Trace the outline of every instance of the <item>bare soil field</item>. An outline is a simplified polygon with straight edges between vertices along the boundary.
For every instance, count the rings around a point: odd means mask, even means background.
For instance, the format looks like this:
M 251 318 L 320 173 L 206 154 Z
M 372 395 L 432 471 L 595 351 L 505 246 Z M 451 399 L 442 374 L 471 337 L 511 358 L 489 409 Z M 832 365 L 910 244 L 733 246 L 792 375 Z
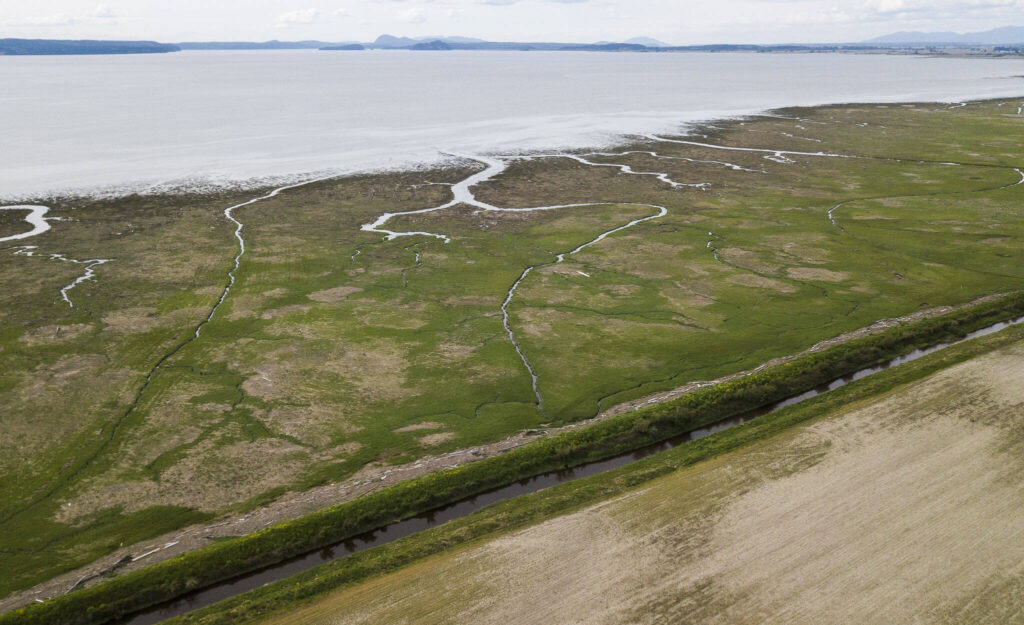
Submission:
M 752 446 L 662 478 L 623 497 L 429 559 L 399 571 L 336 592 L 302 608 L 266 619 L 266 624 L 323 625 L 386 623 L 588 623 L 1018 623 L 1024 613 L 1024 344 L 1018 343 L 940 372 Z

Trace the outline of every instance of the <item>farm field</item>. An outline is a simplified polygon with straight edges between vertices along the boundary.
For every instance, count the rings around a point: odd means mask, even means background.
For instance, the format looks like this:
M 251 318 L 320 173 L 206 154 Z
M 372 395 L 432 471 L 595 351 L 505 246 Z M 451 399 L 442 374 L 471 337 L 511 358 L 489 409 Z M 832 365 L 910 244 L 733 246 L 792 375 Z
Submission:
M 187 526 L 242 514 L 324 483 L 364 480 L 367 474 L 510 436 L 523 430 L 565 425 L 663 390 L 748 369 L 876 321 L 1019 289 L 1024 285 L 1024 173 L 1017 103 L 993 101 L 952 108 L 941 105 L 854 105 L 804 109 L 711 125 L 689 136 L 638 138 L 634 145 L 585 154 L 467 157 L 444 169 L 326 179 L 282 190 L 46 200 L 50 230 L 26 239 L 9 239 L 28 229 L 19 210 L 0 210 L 0 473 L 0 597 L 27 588 L 123 547 Z
M 385 623 L 827 623 L 1016 623 L 1024 609 L 1020 571 L 1024 561 L 1024 482 L 1022 478 L 1024 342 L 1017 342 L 782 431 L 770 438 L 672 473 L 616 497 L 531 526 L 484 539 L 332 593 L 303 606 L 255 621 L 264 625 L 329 625 Z

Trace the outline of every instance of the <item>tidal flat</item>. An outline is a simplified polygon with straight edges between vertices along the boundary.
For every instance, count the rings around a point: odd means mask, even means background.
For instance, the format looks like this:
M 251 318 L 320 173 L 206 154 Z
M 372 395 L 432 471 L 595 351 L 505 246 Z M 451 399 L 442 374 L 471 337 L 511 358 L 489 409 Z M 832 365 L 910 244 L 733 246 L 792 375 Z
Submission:
M 243 515 L 325 483 L 352 483 L 531 429 L 564 426 L 687 383 L 726 376 L 878 321 L 1021 289 L 1024 279 L 1021 118 L 1016 100 L 975 102 L 954 109 L 941 104 L 851 105 L 796 109 L 709 125 L 684 136 L 647 136 L 616 150 L 535 155 L 466 155 L 450 168 L 323 179 L 281 190 L 45 200 L 48 232 L 3 243 L 0 277 L 0 395 L 3 403 L 0 505 L 0 595 L 22 590 L 113 552 L 192 524 Z M 30 230 L 13 210 L 0 212 L 0 238 Z M 84 281 L 85 265 L 75 261 L 104 260 Z

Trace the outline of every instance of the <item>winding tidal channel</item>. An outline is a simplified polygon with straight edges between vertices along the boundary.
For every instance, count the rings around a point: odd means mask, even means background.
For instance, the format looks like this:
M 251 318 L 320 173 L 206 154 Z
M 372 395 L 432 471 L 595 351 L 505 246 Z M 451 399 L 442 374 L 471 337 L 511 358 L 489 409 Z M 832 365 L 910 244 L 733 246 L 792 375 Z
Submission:
M 29 238 L 50 230 L 51 226 L 48 222 L 50 218 L 44 217 L 50 210 L 48 206 L 34 205 L 10 205 L 0 207 L 0 210 L 9 211 L 28 211 L 28 214 L 24 218 L 33 228 L 29 231 L 0 238 L 0 243 L 4 242 Z
M 77 260 L 58 253 L 40 253 L 37 246 L 20 246 L 13 249 L 16 255 L 32 257 L 36 256 L 58 261 L 81 265 L 85 268 L 84 273 L 69 284 L 60 289 L 60 294 L 63 301 L 73 308 L 74 304 L 69 296 L 69 292 L 80 284 L 95 277 L 95 268 L 114 259 L 99 259 Z M 48 218 L 44 216 L 50 211 L 49 207 L 40 205 L 14 205 L 0 207 L 0 210 L 25 210 L 29 212 L 23 219 L 33 227 L 28 231 L 0 238 L 0 243 L 10 241 L 25 239 L 47 232 L 51 229 L 49 221 L 58 218 Z

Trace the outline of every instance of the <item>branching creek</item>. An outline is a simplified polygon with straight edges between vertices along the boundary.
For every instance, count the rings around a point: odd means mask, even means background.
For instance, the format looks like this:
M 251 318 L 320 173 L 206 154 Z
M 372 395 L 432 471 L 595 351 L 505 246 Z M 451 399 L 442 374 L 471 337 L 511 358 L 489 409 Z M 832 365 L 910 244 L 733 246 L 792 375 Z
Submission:
M 232 216 L 234 210 L 275 196 L 284 191 L 335 177 L 331 175 L 279 187 L 264 195 L 229 207 L 224 210 L 224 216 L 236 226 L 234 233 L 239 245 L 238 251 L 233 258 L 233 265 L 228 272 L 228 281 L 220 296 L 206 317 L 198 323 L 192 335 L 174 346 L 171 350 L 160 356 L 144 377 L 127 408 L 111 422 L 101 428 L 99 442 L 97 446 L 51 483 L 40 489 L 35 497 L 25 505 L 14 510 L 0 520 L 0 527 L 55 495 L 63 486 L 69 484 L 99 457 L 113 441 L 118 431 L 131 414 L 136 410 L 155 375 L 172 358 L 188 345 L 199 338 L 202 328 L 211 321 L 220 305 L 224 302 L 235 281 L 235 275 L 245 250 L 245 242 L 242 236 L 243 224 Z M 34 226 L 32 231 L 6 237 L 0 241 L 23 239 L 48 231 L 50 227 L 44 215 L 50 210 L 48 206 L 0 206 L 0 210 L 31 210 L 25 220 Z M 68 287 L 72 287 L 83 281 L 83 277 Z M 48 543 L 41 546 L 37 551 L 49 547 Z
M 615 233 L 643 222 L 661 217 L 668 213 L 668 208 L 659 205 L 616 202 L 593 202 L 514 208 L 504 208 L 478 200 L 472 190 L 475 185 L 491 181 L 506 170 L 509 161 L 557 158 L 569 159 L 587 166 L 616 168 L 624 175 L 651 176 L 675 189 L 686 188 L 707 189 L 709 182 L 677 182 L 666 172 L 636 171 L 628 164 L 596 162 L 585 156 L 620 157 L 637 154 L 647 155 L 656 159 L 675 160 L 718 165 L 737 171 L 756 173 L 768 173 L 764 170 L 749 168 L 725 161 L 695 159 L 684 157 L 662 155 L 652 150 L 629 150 L 620 152 L 591 152 L 585 155 L 564 153 L 493 157 L 453 155 L 465 160 L 472 160 L 485 164 L 485 169 L 451 185 L 452 199 L 434 207 L 382 214 L 375 221 L 362 225 L 361 230 L 383 234 L 386 241 L 408 236 L 424 236 L 436 238 L 448 243 L 452 240 L 447 234 L 419 231 L 398 231 L 386 229 L 385 225 L 395 217 L 430 213 L 462 205 L 472 206 L 486 212 L 520 212 L 543 211 L 605 205 L 644 206 L 658 210 L 657 214 L 633 220 L 626 224 L 602 233 L 593 239 L 568 252 L 557 253 L 552 261 L 528 266 L 511 285 L 501 306 L 503 327 L 530 377 L 537 410 L 543 415 L 543 397 L 537 372 L 519 342 L 509 312 L 509 307 L 521 283 L 536 269 L 561 263 L 565 259 Z M 885 160 L 892 162 L 913 162 L 948 166 L 969 165 L 951 162 L 938 162 L 842 154 L 822 151 L 814 152 L 726 146 L 665 137 L 649 134 L 643 138 L 656 142 L 680 144 L 709 149 L 763 154 L 765 159 L 780 164 L 794 164 L 792 157 L 806 157 Z M 710 231 L 706 247 L 717 261 L 724 262 L 714 241 L 724 238 Z M 994 166 L 1013 170 L 1021 175 L 1021 181 L 991 189 L 963 192 L 970 193 L 1002 189 L 1024 182 L 1024 174 L 1018 168 Z M 834 211 L 843 204 L 858 200 L 849 200 L 829 209 L 827 215 L 835 226 Z M 822 289 L 824 296 L 828 297 L 828 290 Z M 735 268 L 750 271 L 741 267 Z
M 83 282 L 95 278 L 95 267 L 112 261 L 114 259 L 97 259 L 79 260 L 71 258 L 59 253 L 42 253 L 37 251 L 39 247 L 27 245 L 13 248 L 16 255 L 31 257 L 41 257 L 51 260 L 75 264 L 84 265 L 85 272 L 71 283 L 61 288 L 59 292 L 63 301 L 73 308 L 74 304 L 68 295 L 70 291 Z M 0 242 L 4 242 L 25 239 L 47 232 L 52 228 L 48 222 L 61 219 L 44 217 L 50 210 L 48 206 L 34 205 L 14 205 L 0 207 L 0 210 L 24 210 L 29 211 L 24 220 L 33 226 L 32 230 L 0 238 Z
M 510 286 L 500 308 L 504 329 L 530 377 L 537 410 L 543 415 L 543 397 L 540 390 L 538 375 L 518 340 L 510 318 L 509 307 L 518 288 L 534 269 L 560 264 L 566 259 L 614 234 L 644 222 L 662 217 L 668 213 L 668 208 L 660 205 L 624 202 L 605 202 L 601 201 L 514 208 L 500 207 L 477 199 L 472 189 L 476 185 L 492 180 L 507 169 L 509 160 L 560 158 L 570 159 L 587 166 L 616 168 L 624 175 L 651 176 L 675 189 L 682 188 L 706 189 L 708 182 L 677 182 L 664 172 L 635 171 L 630 165 L 615 163 L 598 163 L 576 154 L 563 153 L 508 157 L 496 157 L 453 155 L 465 160 L 477 161 L 485 165 L 485 169 L 451 185 L 452 199 L 434 207 L 382 214 L 375 221 L 362 225 L 361 230 L 383 234 L 386 241 L 409 236 L 423 236 L 437 238 L 448 244 L 452 239 L 446 234 L 421 231 L 398 231 L 385 228 L 388 222 L 397 217 L 437 212 L 460 205 L 472 206 L 483 212 L 529 212 L 612 205 L 645 207 L 656 209 L 654 213 L 608 230 L 568 251 L 556 253 L 553 260 L 528 266 Z M 648 154 L 656 158 L 680 158 L 676 157 L 663 157 L 652 151 L 631 151 L 618 153 L 590 153 L 602 156 L 621 156 L 638 153 Z M 737 170 L 756 171 L 722 161 L 699 161 L 717 164 Z
M 69 307 L 75 307 L 68 294 L 73 289 L 84 281 L 93 279 L 95 275 L 94 268 L 103 264 L 114 261 L 111 259 L 98 259 L 78 260 L 66 257 L 65 255 L 57 253 L 37 253 L 38 246 L 22 246 L 15 249 L 15 254 L 25 256 L 32 257 L 36 256 L 58 261 L 75 264 L 84 265 L 85 272 L 71 283 L 65 286 L 60 289 L 61 298 L 67 303 Z

